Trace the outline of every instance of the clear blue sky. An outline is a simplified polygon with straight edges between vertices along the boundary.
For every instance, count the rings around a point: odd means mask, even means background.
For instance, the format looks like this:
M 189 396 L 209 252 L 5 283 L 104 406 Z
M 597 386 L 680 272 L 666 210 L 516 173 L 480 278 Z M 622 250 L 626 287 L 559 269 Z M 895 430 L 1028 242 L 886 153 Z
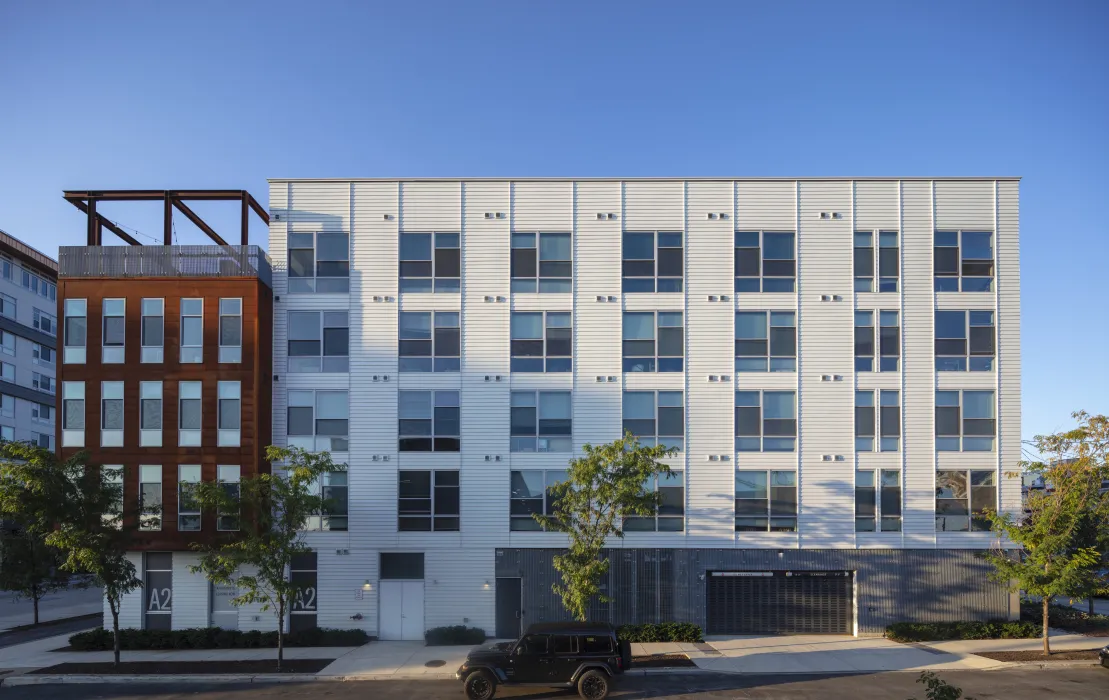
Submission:
M 50 253 L 60 244 L 83 241 L 83 217 L 59 197 L 64 188 L 247 188 L 264 201 L 267 177 L 425 176 L 619 176 L 1020 175 L 1021 183 L 1024 435 L 1068 426 L 1070 410 L 1109 411 L 1107 290 L 1109 175 L 1109 1 L 808 2 L 214 2 L 0 2 L 0 227 Z M 154 235 L 160 231 L 158 207 L 115 206 L 104 213 Z M 219 227 L 236 216 L 213 205 L 198 208 Z M 183 239 L 201 241 L 185 222 L 177 226 Z

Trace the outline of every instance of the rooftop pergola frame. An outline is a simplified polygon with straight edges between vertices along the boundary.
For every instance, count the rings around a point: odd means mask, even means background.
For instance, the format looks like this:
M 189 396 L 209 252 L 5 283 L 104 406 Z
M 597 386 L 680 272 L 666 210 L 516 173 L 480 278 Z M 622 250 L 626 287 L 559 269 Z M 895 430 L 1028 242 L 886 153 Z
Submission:
M 86 191 L 64 191 L 64 198 L 87 215 L 87 246 L 102 246 L 103 230 L 107 229 L 128 244 L 135 246 L 142 244 L 98 212 L 97 207 L 98 202 L 115 201 L 163 201 L 164 245 L 173 245 L 173 208 L 177 209 L 218 245 L 224 246 L 231 245 L 189 207 L 184 202 L 191 201 L 239 201 L 241 209 L 240 236 L 242 245 L 248 245 L 249 216 L 251 209 L 264 223 L 269 224 L 269 214 L 247 190 L 88 190 Z

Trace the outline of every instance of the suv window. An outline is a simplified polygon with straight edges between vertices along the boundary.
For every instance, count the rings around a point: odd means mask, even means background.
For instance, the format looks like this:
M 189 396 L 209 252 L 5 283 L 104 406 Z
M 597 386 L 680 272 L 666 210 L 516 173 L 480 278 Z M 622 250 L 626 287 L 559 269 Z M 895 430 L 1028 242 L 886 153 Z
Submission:
M 582 636 L 581 639 L 582 652 L 587 654 L 594 653 L 612 653 L 612 647 L 611 638 L 607 636 Z
M 544 635 L 528 635 L 522 639 L 520 644 L 517 649 L 518 653 L 533 655 L 539 655 L 548 653 L 548 636 Z
M 577 653 L 577 641 L 576 637 L 569 635 L 554 635 L 552 638 L 553 654 L 573 654 Z

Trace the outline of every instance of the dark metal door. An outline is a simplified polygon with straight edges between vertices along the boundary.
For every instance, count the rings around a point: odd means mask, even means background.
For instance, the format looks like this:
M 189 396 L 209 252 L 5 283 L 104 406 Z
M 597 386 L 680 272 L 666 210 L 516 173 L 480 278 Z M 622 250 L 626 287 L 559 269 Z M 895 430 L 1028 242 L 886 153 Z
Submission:
M 521 633 L 521 620 L 522 616 L 521 603 L 521 578 L 497 578 L 495 594 L 496 626 L 495 636 L 499 639 L 518 639 Z
M 853 575 L 847 571 L 798 572 L 794 571 L 755 572 L 709 572 L 707 579 L 707 634 L 853 634 Z

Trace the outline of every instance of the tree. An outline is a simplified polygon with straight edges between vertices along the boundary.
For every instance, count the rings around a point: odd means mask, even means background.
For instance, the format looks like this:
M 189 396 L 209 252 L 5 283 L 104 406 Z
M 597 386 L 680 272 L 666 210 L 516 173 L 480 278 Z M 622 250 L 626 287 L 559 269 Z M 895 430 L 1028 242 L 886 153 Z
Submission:
M 53 528 L 56 508 L 45 482 L 38 477 L 46 452 L 24 443 L 9 443 L 0 444 L 0 522 L 4 523 L 0 536 L 0 590 L 12 591 L 19 598 L 30 599 L 33 607 L 33 624 L 40 624 L 40 602 L 44 596 L 52 592 L 68 588 L 71 576 L 61 568 L 62 558 L 58 551 L 46 543 L 46 537 Z
M 333 464 L 329 453 L 310 453 L 298 448 L 280 448 L 271 446 L 266 449 L 266 460 L 272 464 L 283 463 L 282 473 L 259 474 L 242 480 L 239 486 L 208 482 L 199 485 L 195 494 L 202 507 L 222 517 L 238 519 L 238 532 L 230 533 L 214 543 L 196 543 L 192 547 L 201 553 L 200 565 L 189 567 L 194 573 L 201 572 L 215 585 L 234 585 L 239 593 L 231 602 L 235 605 L 261 604 L 259 609 L 272 611 L 277 619 L 278 642 L 277 671 L 282 668 L 286 614 L 301 592 L 298 584 L 290 579 L 288 571 L 296 556 L 312 551 L 304 541 L 303 532 L 309 518 L 327 511 L 327 498 L 318 487 L 324 474 L 344 470 L 345 466 Z
M 926 696 L 927 700 L 976 700 L 968 695 L 964 697 L 960 688 L 951 685 L 939 678 L 935 673 L 926 671 L 921 673 L 916 682 L 926 685 Z
M 134 565 L 127 557 L 127 552 L 134 548 L 134 537 L 137 530 L 138 513 L 125 513 L 122 480 L 109 470 L 87 462 L 87 453 L 81 452 L 61 462 L 51 453 L 36 447 L 27 446 L 27 462 L 38 468 L 32 482 L 53 504 L 52 520 L 55 525 L 44 540 L 59 551 L 63 559 L 62 569 L 74 573 L 83 573 L 89 576 L 92 584 L 102 587 L 112 616 L 114 664 L 120 664 L 119 614 L 123 597 L 143 586 Z M 160 518 L 160 509 L 149 509 L 147 517 Z
M 554 567 L 560 572 L 562 580 L 552 585 L 552 590 L 561 597 L 564 606 L 577 620 L 586 621 L 590 601 L 595 597 L 606 603 L 608 598 L 600 594 L 600 583 L 609 570 L 609 561 L 600 557 L 608 536 L 624 537 L 624 519 L 631 516 L 654 516 L 657 512 L 659 502 L 657 493 L 651 484 L 659 474 L 670 474 L 670 468 L 659 460 L 677 451 L 663 446 L 644 446 L 629 432 L 623 438 L 597 447 L 584 445 L 584 456 L 573 458 L 569 464 L 567 480 L 549 487 L 549 497 L 555 505 L 550 515 L 532 514 L 544 529 L 567 533 L 569 540 L 568 551 L 553 558 Z
M 1049 629 L 1049 606 L 1056 597 L 1083 598 L 1091 596 L 1106 586 L 1106 554 L 1109 550 L 1109 495 L 1100 491 L 1103 480 L 1109 479 L 1109 418 L 1078 412 L 1073 414 L 1078 427 L 1060 433 L 1036 436 L 1032 442 L 1041 459 L 1022 462 L 1024 469 L 1042 476 L 1046 488 L 1030 492 L 1025 499 L 1025 513 L 1020 518 L 1008 513 L 988 513 L 992 528 L 1020 546 L 1020 551 L 1015 554 L 999 551 L 990 552 L 987 556 L 994 566 L 991 579 L 1042 598 L 1043 654 L 1050 654 Z

